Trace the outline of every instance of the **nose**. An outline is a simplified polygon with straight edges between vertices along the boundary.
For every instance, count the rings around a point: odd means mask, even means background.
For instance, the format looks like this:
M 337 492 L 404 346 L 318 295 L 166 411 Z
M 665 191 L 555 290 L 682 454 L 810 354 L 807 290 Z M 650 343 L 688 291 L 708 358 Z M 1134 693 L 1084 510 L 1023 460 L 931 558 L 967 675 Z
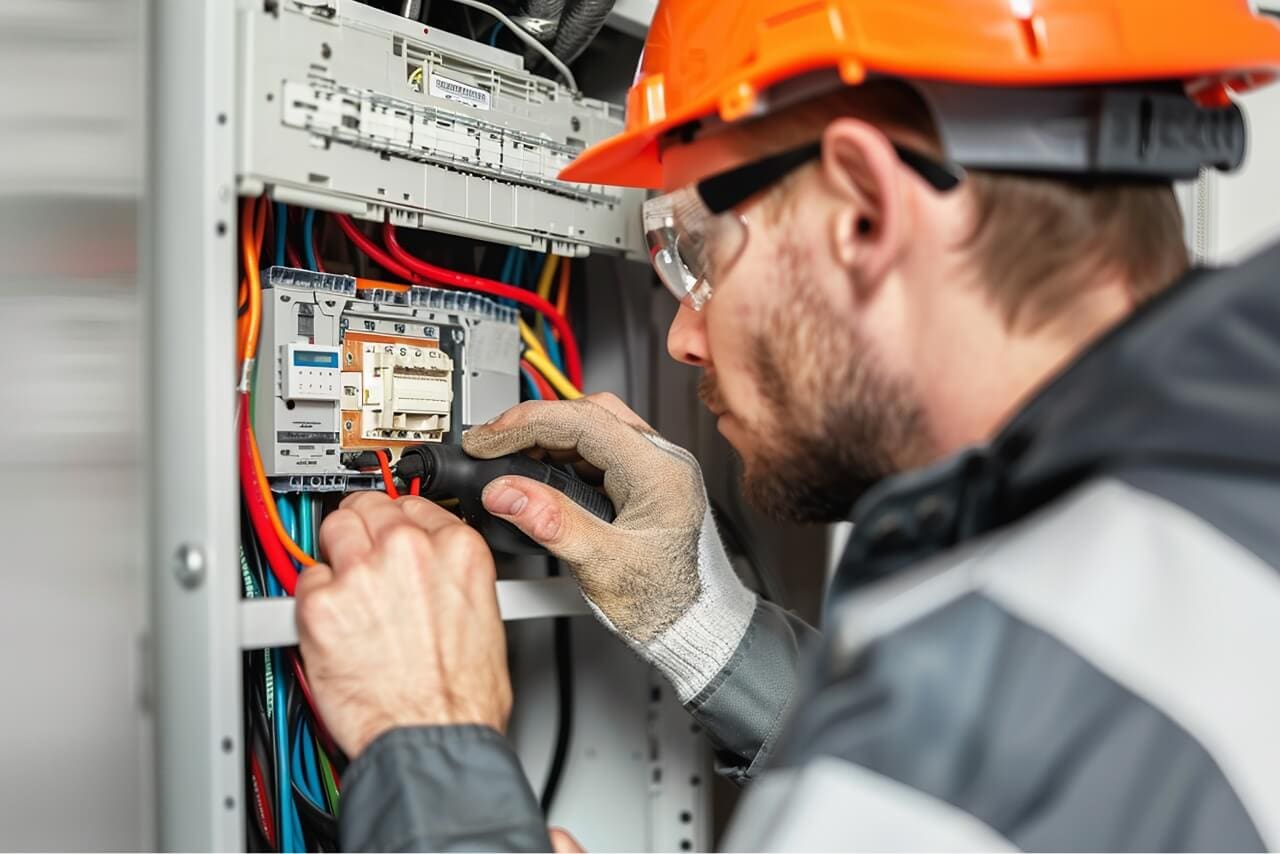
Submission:
M 682 304 L 671 324 L 668 334 L 668 351 L 671 357 L 679 362 L 697 367 L 704 367 L 711 363 L 703 315 L 686 305 Z

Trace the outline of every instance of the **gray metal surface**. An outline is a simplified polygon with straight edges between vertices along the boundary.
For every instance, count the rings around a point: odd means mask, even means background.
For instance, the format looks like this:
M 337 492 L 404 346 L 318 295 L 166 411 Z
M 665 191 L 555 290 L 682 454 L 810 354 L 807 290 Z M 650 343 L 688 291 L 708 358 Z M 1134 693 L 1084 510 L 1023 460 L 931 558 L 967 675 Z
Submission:
M 240 2 L 239 54 L 244 72 L 239 97 L 245 126 L 240 137 L 239 165 L 242 191 L 253 195 L 265 189 L 276 198 L 380 221 L 390 212 L 396 223 L 568 255 L 581 255 L 593 250 L 642 252 L 632 216 L 639 192 L 558 182 L 555 174 L 584 146 L 622 129 L 621 110 L 524 71 L 521 57 L 348 0 L 332 0 L 332 16 L 309 13 L 300 4 L 280 3 L 277 12 L 266 12 L 261 3 Z
M 152 461 L 149 515 L 153 528 L 147 562 L 152 591 L 153 704 L 156 718 L 158 847 L 169 850 L 231 850 L 243 847 L 240 656 L 235 616 L 239 598 L 233 351 L 235 306 L 236 219 L 233 168 L 234 9 L 222 0 L 164 1 L 151 6 L 150 201 L 146 219 L 148 366 L 148 460 Z M 202 582 L 191 586 L 174 573 L 181 548 L 198 553 L 206 568 Z
M 499 607 L 504 621 L 518 621 L 564 615 L 568 616 L 590 614 L 589 610 L 572 578 L 533 580 L 500 580 L 497 584 Z M 246 600 L 239 605 L 240 645 L 242 649 L 257 649 L 297 645 L 298 637 L 295 621 L 295 599 L 281 597 Z

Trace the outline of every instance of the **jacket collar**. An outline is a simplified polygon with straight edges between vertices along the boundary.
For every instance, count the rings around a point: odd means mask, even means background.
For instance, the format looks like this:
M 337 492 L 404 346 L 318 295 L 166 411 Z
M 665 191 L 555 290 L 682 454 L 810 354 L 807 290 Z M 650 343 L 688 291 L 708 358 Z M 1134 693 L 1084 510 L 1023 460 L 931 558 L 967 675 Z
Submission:
M 1108 471 L 1140 466 L 1242 469 L 1280 479 L 1280 291 L 1272 277 L 1280 265 L 1280 244 L 1236 268 L 1194 271 L 1095 343 L 1029 401 L 990 444 L 969 449 L 932 467 L 889 478 L 865 495 L 853 512 L 854 529 L 828 599 L 833 602 L 840 594 L 1020 519 L 1088 479 Z

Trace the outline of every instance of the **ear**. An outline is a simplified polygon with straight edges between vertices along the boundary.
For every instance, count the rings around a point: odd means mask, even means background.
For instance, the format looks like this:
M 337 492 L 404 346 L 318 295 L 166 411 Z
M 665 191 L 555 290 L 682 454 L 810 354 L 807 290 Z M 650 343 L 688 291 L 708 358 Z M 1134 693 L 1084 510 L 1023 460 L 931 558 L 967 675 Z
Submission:
M 833 121 L 823 134 L 823 147 L 820 170 L 826 188 L 837 200 L 836 214 L 831 222 L 833 246 L 838 260 L 855 274 L 852 278 L 862 292 L 857 295 L 864 299 L 882 282 L 901 256 L 909 229 L 904 221 L 908 215 L 901 170 L 891 143 L 879 130 L 862 121 L 846 118 Z

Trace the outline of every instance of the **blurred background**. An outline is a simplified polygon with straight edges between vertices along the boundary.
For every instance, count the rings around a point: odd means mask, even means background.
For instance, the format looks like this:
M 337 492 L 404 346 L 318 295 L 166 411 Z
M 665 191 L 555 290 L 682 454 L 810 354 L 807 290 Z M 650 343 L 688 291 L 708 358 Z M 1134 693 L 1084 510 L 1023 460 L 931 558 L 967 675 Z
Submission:
M 148 565 L 148 468 L 161 462 L 148 453 L 147 409 L 167 404 L 149 393 L 144 299 L 167 282 L 149 280 L 145 220 L 148 210 L 149 73 L 180 74 L 182 69 L 156 69 L 150 59 L 154 3 L 184 3 L 190 0 L 5 0 L 0 3 L 0 448 L 0 573 L 0 756 L 0 849 L 148 849 L 157 844 L 152 719 L 147 713 L 148 578 L 164 569 Z M 1280 95 L 1273 87 L 1246 102 L 1254 132 L 1250 165 L 1235 177 L 1208 176 L 1181 189 L 1190 243 L 1203 263 L 1218 263 L 1241 257 L 1280 232 L 1280 209 L 1272 199 L 1280 180 Z M 662 353 L 666 300 L 650 304 L 643 280 L 635 298 L 646 338 L 636 359 L 652 387 L 663 388 L 650 414 L 674 440 L 698 449 L 716 491 L 733 496 L 732 460 L 693 405 L 691 372 L 671 366 Z M 765 562 L 810 552 L 820 563 L 827 536 L 767 527 L 736 507 Z M 629 81 L 638 42 L 633 32 L 605 36 L 582 60 L 600 69 L 596 84 L 619 91 Z M 792 580 L 793 607 L 815 616 L 822 579 Z M 629 51 L 630 65 L 608 59 L 617 50 Z M 235 282 L 227 279 L 226 305 L 233 305 Z

